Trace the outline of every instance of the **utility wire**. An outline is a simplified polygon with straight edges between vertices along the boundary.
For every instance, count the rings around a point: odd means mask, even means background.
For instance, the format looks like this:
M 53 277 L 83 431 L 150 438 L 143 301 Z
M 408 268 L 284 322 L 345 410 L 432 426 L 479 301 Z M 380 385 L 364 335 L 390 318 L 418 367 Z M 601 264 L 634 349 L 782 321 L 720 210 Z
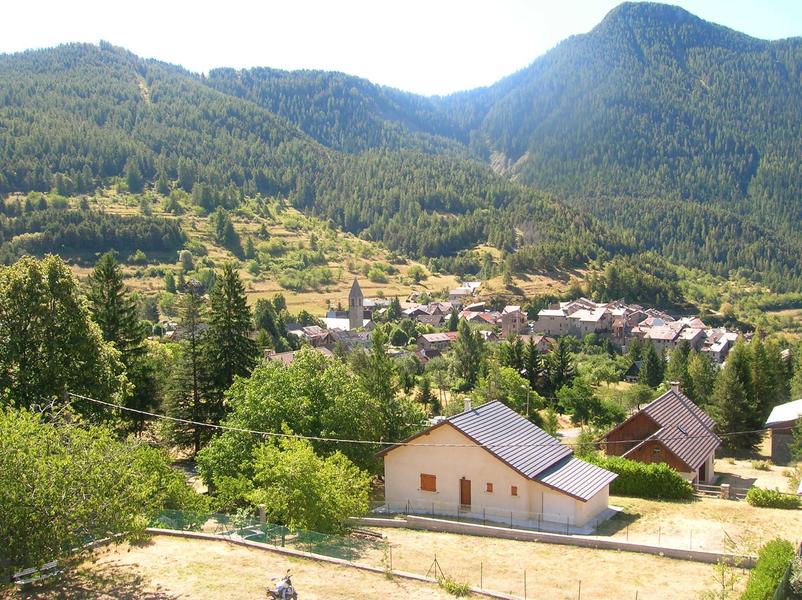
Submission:
M 482 444 L 470 443 L 466 444 L 452 443 L 419 443 L 404 441 L 392 442 L 352 439 L 335 438 L 271 432 L 200 422 L 146 411 L 123 406 L 99 400 L 83 395 L 67 392 L 69 396 L 112 408 L 160 419 L 219 430 L 237 432 L 276 438 L 293 439 L 350 444 L 377 445 L 391 447 L 404 446 L 427 447 L 478 448 L 517 448 L 550 447 L 557 445 L 575 446 L 576 444 L 567 443 L 557 440 L 546 443 L 500 443 Z M 685 435 L 660 437 L 658 441 L 720 438 L 741 435 L 761 433 L 765 432 L 767 428 L 718 434 L 708 433 L 696 435 Z M 616 444 L 639 443 L 645 440 L 640 439 L 611 441 L 601 440 L 592 442 L 598 445 L 611 445 Z

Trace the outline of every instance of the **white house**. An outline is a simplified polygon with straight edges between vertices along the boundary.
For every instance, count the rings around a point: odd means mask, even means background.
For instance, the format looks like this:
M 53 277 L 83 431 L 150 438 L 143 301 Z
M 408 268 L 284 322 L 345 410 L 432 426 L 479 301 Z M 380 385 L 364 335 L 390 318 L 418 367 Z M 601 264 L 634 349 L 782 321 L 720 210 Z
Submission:
M 534 527 L 551 523 L 578 528 L 592 526 L 594 521 L 608 515 L 609 484 L 616 478 L 615 474 L 574 457 L 571 449 L 497 400 L 466 411 L 442 421 L 399 444 L 383 450 L 385 481 L 385 501 L 389 507 L 415 514 L 451 515 L 457 513 L 479 519 Z

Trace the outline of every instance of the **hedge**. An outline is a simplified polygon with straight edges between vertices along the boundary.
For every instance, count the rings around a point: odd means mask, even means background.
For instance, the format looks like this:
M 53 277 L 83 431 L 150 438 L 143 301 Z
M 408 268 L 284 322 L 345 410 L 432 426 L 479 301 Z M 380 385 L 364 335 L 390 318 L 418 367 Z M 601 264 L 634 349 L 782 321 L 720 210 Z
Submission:
M 771 600 L 777 587 L 784 576 L 787 569 L 795 554 L 794 548 L 791 542 L 778 538 L 765 544 L 759 552 L 757 562 L 750 575 L 745 591 L 740 600 Z
M 616 456 L 608 457 L 597 455 L 582 457 L 587 461 L 613 472 L 618 475 L 611 485 L 610 490 L 613 494 L 653 499 L 690 499 L 693 495 L 693 488 L 691 483 L 682 478 L 675 470 L 663 463 L 643 463 Z
M 795 509 L 800 507 L 800 498 L 791 494 L 786 494 L 774 489 L 769 489 L 757 487 L 751 487 L 747 493 L 746 499 L 749 504 L 758 507 L 762 507 L 788 509 Z

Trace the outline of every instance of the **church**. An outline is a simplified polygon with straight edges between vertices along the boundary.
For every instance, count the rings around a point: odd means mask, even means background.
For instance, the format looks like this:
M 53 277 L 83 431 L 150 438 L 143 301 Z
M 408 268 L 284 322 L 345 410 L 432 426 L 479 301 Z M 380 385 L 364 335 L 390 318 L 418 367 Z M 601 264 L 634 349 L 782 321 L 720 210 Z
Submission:
M 353 331 L 359 329 L 364 329 L 368 331 L 373 328 L 373 322 L 369 319 L 365 319 L 365 298 L 357 279 L 355 277 L 348 296 L 348 308 L 347 313 L 344 311 L 331 311 L 322 319 L 327 329 L 332 330 Z

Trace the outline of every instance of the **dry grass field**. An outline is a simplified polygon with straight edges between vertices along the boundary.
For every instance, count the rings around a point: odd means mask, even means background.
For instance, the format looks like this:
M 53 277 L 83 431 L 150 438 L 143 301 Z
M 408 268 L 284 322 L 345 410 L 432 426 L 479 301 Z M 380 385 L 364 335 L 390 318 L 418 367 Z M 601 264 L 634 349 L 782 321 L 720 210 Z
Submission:
M 425 574 L 432 565 L 435 555 L 444 573 L 474 586 L 479 586 L 481 577 L 484 588 L 524 597 L 524 569 L 526 572 L 527 598 L 577 599 L 581 582 L 581 599 L 633 599 L 637 596 L 641 600 L 676 600 L 697 598 L 699 594 L 712 586 L 715 568 L 711 565 L 671 559 L 657 556 L 538 543 L 389 528 L 378 529 L 392 544 L 393 568 Z
M 317 561 L 291 558 L 274 553 L 250 549 L 221 542 L 211 542 L 157 536 L 144 545 L 131 546 L 126 544 L 99 550 L 92 558 L 54 585 L 24 594 L 9 594 L 9 598 L 25 598 L 47 600 L 111 599 L 122 600 L 221 600 L 225 599 L 256 600 L 266 598 L 264 590 L 271 578 L 280 576 L 290 568 L 299 597 L 304 600 L 368 598 L 443 599 L 452 597 L 435 585 L 398 578 L 389 579 L 383 575 Z
M 642 543 L 703 550 L 720 551 L 732 549 L 731 543 L 738 552 L 755 552 L 759 546 L 775 537 L 782 537 L 797 542 L 802 540 L 802 511 L 753 507 L 744 501 L 723 500 L 714 498 L 703 498 L 685 502 L 665 502 L 635 498 L 610 496 L 610 504 L 624 508 L 624 513 L 600 527 L 600 534 Z

